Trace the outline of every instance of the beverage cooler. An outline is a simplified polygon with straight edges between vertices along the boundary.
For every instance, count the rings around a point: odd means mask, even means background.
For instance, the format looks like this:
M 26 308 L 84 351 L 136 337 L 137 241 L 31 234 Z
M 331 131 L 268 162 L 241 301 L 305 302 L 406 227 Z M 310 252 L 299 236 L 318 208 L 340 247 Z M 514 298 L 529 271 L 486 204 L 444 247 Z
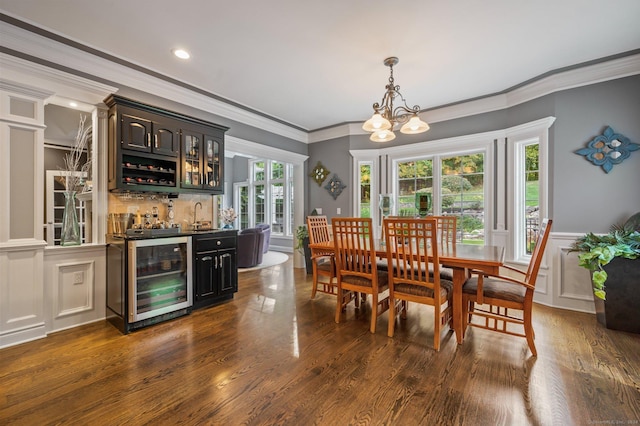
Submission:
M 132 330 L 189 313 L 193 304 L 192 277 L 192 252 L 191 237 L 187 236 L 139 239 L 131 238 L 115 238 L 109 241 L 107 252 L 108 265 L 107 272 L 107 319 L 125 334 Z

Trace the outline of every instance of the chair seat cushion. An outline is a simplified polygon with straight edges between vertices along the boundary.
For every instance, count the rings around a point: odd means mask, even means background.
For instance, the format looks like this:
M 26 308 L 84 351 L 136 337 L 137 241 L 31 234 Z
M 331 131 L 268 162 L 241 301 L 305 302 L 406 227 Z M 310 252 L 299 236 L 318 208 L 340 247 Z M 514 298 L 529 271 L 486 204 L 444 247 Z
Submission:
M 394 291 L 397 292 L 419 296 L 433 298 L 434 296 L 434 290 L 428 287 L 411 284 L 399 283 L 394 285 Z M 450 294 L 452 294 L 453 286 L 453 282 L 449 280 L 442 279 L 440 280 L 441 294 L 441 298 L 448 299 Z
M 327 257 L 323 258 L 317 259 L 317 269 L 323 271 L 335 273 L 335 267 L 333 262 L 331 262 L 331 258 Z
M 487 277 L 485 277 L 483 283 L 483 293 L 484 297 L 505 300 L 519 303 L 523 303 L 526 290 L 524 286 L 501 280 Z M 476 275 L 469 278 L 463 287 L 463 293 L 473 295 L 477 294 L 478 280 L 478 276 Z
M 372 283 L 370 279 L 364 277 L 353 275 L 342 275 L 342 281 L 353 285 L 372 288 Z M 386 271 L 378 271 L 378 289 L 380 293 L 388 289 L 388 275 Z
M 443 279 L 451 281 L 453 280 L 453 270 L 454 269 L 441 266 L 440 265 L 439 271 L 441 279 Z M 433 265 L 429 263 L 429 271 L 431 276 L 433 276 Z

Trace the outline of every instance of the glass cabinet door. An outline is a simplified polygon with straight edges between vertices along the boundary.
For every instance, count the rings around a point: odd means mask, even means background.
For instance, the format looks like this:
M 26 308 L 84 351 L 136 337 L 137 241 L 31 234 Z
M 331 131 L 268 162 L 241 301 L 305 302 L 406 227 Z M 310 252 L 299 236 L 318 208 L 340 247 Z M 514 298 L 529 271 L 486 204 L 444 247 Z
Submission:
M 199 187 L 202 185 L 201 166 L 201 156 L 202 140 L 200 135 L 194 134 L 187 132 L 183 132 L 183 167 L 182 186 L 193 187 Z
M 205 138 L 204 160 L 203 187 L 210 189 L 219 188 L 221 185 L 222 161 L 221 156 L 222 149 L 220 141 L 213 137 L 205 135 L 204 140 Z

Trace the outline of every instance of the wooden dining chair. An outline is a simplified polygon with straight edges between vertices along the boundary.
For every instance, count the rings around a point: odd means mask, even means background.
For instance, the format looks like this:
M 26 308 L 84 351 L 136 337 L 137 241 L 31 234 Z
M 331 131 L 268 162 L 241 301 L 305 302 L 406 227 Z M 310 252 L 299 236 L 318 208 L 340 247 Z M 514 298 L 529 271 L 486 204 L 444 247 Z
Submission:
M 337 286 L 335 262 L 335 256 L 333 251 L 328 251 L 315 248 L 311 248 L 312 274 L 313 281 L 311 299 L 314 299 L 317 291 L 332 295 L 337 295 Z M 310 244 L 326 242 L 331 240 L 330 227 L 326 216 L 322 215 L 316 216 L 307 216 L 307 224 Z
M 427 219 L 431 218 L 436 220 L 437 230 L 437 239 L 440 244 L 447 244 L 455 246 L 457 241 L 457 216 L 444 216 L 426 216 Z M 453 269 L 440 265 L 440 275 L 442 279 L 453 281 Z
M 457 216 L 426 216 L 426 218 L 431 218 L 436 219 L 437 223 L 437 238 L 440 243 L 448 243 L 455 244 L 457 240 Z
M 534 340 L 535 336 L 532 324 L 532 305 L 536 281 L 546 245 L 552 225 L 552 219 L 543 219 L 527 271 L 523 271 L 509 266 L 502 266 L 505 270 L 510 271 L 510 275 L 493 275 L 478 273 L 472 275 L 463 287 L 463 334 L 468 325 L 526 338 L 529 347 L 533 355 L 537 356 Z M 520 315 L 515 315 L 514 311 L 521 311 Z M 480 322 L 473 322 L 477 318 L 481 318 Z M 508 325 L 515 325 L 515 331 L 513 326 L 508 329 Z
M 405 218 L 385 220 L 384 227 L 386 242 L 389 277 L 389 292 L 390 304 L 388 330 L 388 336 L 393 338 L 395 325 L 395 315 L 399 310 L 402 318 L 406 318 L 406 313 L 408 302 L 414 302 L 434 306 L 434 350 L 439 351 L 441 339 L 441 327 L 452 322 L 452 309 L 453 283 L 449 280 L 442 279 L 440 275 L 439 252 L 437 220 L 432 218 L 422 219 L 411 219 Z
M 366 218 L 353 217 L 349 218 L 332 218 L 333 239 L 335 248 L 337 279 L 337 300 L 335 316 L 335 322 L 339 324 L 341 315 L 351 301 L 354 300 L 357 308 L 361 302 L 359 293 L 366 297 L 371 294 L 372 300 L 371 304 L 372 308 L 370 326 L 371 333 L 375 333 L 377 321 L 377 317 L 389 309 L 388 284 L 388 275 L 386 271 L 379 271 L 376 267 L 376 258 L 372 218 Z

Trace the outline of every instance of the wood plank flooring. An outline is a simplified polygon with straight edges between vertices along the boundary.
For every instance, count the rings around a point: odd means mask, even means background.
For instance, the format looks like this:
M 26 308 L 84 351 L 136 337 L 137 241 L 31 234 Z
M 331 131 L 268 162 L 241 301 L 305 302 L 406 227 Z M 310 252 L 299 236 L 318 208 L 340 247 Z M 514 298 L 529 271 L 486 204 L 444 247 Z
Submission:
M 534 306 L 534 326 L 539 357 L 531 357 L 524 339 L 471 328 L 461 346 L 456 345 L 453 333 L 446 331 L 439 354 L 433 351 L 433 323 L 431 307 L 410 306 L 407 320 L 399 320 L 393 339 L 386 336 L 387 313 L 379 318 L 377 334 L 368 333 L 369 306 L 359 311 L 350 306 L 340 324 L 333 322 L 335 299 L 322 293 L 310 301 L 311 281 L 302 269 L 292 269 L 291 259 L 285 264 L 240 275 L 240 290 L 233 301 L 124 336 L 105 321 L 60 332 L 40 340 L 0 350 L 0 425 L 157 425 L 174 424 L 197 425 L 345 425 L 349 424 L 430 425 L 551 425 L 640 424 L 640 336 L 601 328 L 592 315 Z

